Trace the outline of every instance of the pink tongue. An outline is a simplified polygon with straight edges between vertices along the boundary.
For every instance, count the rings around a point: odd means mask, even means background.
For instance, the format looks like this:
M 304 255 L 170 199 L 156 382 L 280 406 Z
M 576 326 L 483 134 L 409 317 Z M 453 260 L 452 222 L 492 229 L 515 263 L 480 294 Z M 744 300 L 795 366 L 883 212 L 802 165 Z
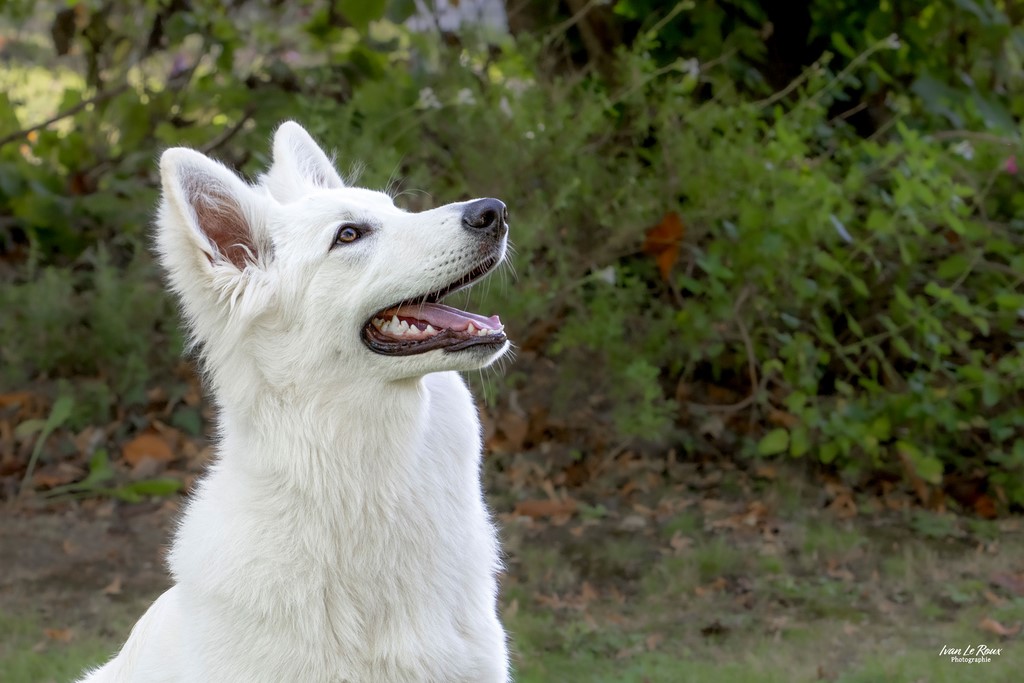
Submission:
M 485 317 L 480 315 L 464 311 L 445 305 L 432 303 L 408 304 L 395 309 L 391 309 L 383 312 L 385 319 L 395 314 L 400 318 L 411 318 L 425 322 L 438 329 L 445 328 L 459 330 L 464 330 L 471 321 L 477 329 L 484 329 L 501 330 L 503 326 L 498 316 Z

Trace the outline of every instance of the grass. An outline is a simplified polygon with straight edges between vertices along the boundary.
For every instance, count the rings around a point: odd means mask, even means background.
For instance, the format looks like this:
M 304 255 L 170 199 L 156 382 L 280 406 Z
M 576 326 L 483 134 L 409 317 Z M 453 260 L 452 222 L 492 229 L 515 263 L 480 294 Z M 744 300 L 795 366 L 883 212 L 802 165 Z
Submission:
M 0 679 L 8 683 L 42 683 L 75 680 L 85 668 L 105 661 L 120 644 L 104 638 L 75 630 L 48 630 L 36 617 L 0 613 L 0 673 Z
M 950 624 L 929 626 L 923 638 L 905 642 L 886 629 L 873 634 L 870 626 L 860 627 L 851 638 L 839 622 L 792 630 L 780 637 L 765 635 L 752 637 L 734 636 L 715 642 L 648 652 L 610 652 L 600 648 L 609 638 L 575 639 L 576 650 L 565 647 L 571 643 L 553 637 L 554 633 L 564 634 L 564 630 L 550 619 L 517 616 L 507 621 L 518 649 L 517 681 L 521 683 L 546 682 L 654 682 L 676 683 L 714 681 L 724 683 L 766 683 L 825 680 L 846 683 L 928 682 L 941 683 L 988 681 L 1008 683 L 1018 679 L 1016 675 L 1024 661 L 1024 648 L 1002 646 L 1002 654 L 987 664 L 954 664 L 938 654 L 944 643 L 980 642 L 970 624 Z M 619 634 L 621 645 L 631 642 L 628 635 Z
M 693 545 L 674 553 L 664 553 L 664 530 L 625 536 L 611 522 L 603 527 L 590 524 L 579 538 L 564 527 L 519 526 L 509 521 L 511 568 L 503 593 L 504 619 L 512 639 L 517 682 L 674 682 L 766 683 L 825 680 L 842 683 L 1015 681 L 1024 666 L 1024 651 L 1019 638 L 1002 639 L 977 627 L 985 617 L 1009 626 L 1024 620 L 1024 597 L 1010 595 L 988 584 L 991 573 L 1019 569 L 1024 546 L 1020 531 L 1001 534 L 999 552 L 977 553 L 968 538 L 952 549 L 947 541 L 908 533 L 895 545 L 890 531 L 881 538 L 865 523 L 831 524 L 805 509 L 803 518 L 792 520 L 788 551 L 769 556 L 757 551 L 757 540 L 740 532 L 705 532 L 699 513 L 688 513 L 680 527 L 694 539 Z M 103 660 L 120 645 L 137 613 L 127 614 L 123 605 L 114 607 L 102 635 L 75 625 L 67 642 L 36 617 L 0 613 L 0 669 L 4 683 L 36 683 L 70 680 L 87 666 Z M 938 654 L 942 647 L 984 644 L 1003 649 L 989 664 L 954 664 Z M 848 574 L 829 573 L 829 562 L 845 555 Z
M 764 552 L 769 543 L 744 531 L 708 533 L 700 513 L 689 511 L 668 520 L 656 534 L 634 536 L 628 544 L 600 538 L 601 531 L 590 526 L 580 541 L 610 552 L 603 583 L 596 581 L 588 602 L 562 582 L 562 603 L 550 601 L 551 584 L 533 578 L 557 576 L 556 559 L 571 565 L 586 559 L 553 552 L 552 529 L 522 539 L 524 549 L 536 544 L 546 549 L 520 555 L 521 562 L 543 556 L 543 573 L 525 569 L 510 576 L 505 598 L 514 605 L 504 616 L 513 640 L 518 681 L 757 682 L 827 680 L 842 683 L 1016 681 L 1024 659 L 1019 637 L 1002 638 L 978 627 L 983 619 L 992 619 L 1009 628 L 1024 620 L 1024 598 L 995 590 L 987 579 L 995 572 L 1021 571 L 1024 539 L 1012 523 L 995 552 L 977 553 L 977 542 L 993 538 L 995 525 L 962 523 L 968 530 L 953 541 L 949 535 L 921 533 L 916 524 L 873 524 L 863 519 L 842 522 L 819 514 L 806 504 L 785 506 L 788 531 L 774 555 Z M 1000 655 L 983 664 L 954 663 L 939 654 L 942 647 L 984 644 L 1003 649 Z M 662 545 L 662 552 L 636 577 L 625 557 L 652 557 L 642 544 Z M 694 541 L 679 553 L 665 553 L 663 543 L 680 532 Z M 562 572 L 596 575 L 575 564 Z

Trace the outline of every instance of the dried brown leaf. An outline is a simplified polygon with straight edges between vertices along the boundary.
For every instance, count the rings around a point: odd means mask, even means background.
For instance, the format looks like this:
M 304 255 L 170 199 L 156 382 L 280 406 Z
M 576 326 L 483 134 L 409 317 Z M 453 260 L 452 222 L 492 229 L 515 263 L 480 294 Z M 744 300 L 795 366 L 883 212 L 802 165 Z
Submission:
M 980 629 L 986 632 L 1003 637 L 1011 637 L 1016 635 L 1022 630 L 1022 623 L 1020 622 L 1011 627 L 1007 627 L 994 619 L 987 616 L 977 625 Z
M 115 575 L 114 577 L 108 585 L 102 589 L 102 592 L 107 595 L 118 595 L 122 592 L 123 582 L 121 575 Z
M 1017 597 L 1024 597 L 1024 574 L 996 573 L 990 577 L 991 583 L 1006 590 Z
M 576 501 L 570 498 L 562 500 L 546 499 L 536 499 L 521 501 L 514 506 L 514 513 L 518 516 L 525 516 L 533 518 L 548 517 L 552 517 L 558 515 L 571 515 L 576 509 Z
M 175 457 L 172 449 L 165 437 L 154 433 L 147 432 L 139 435 L 123 445 L 122 456 L 125 462 L 135 468 L 144 458 L 150 458 L 161 463 L 171 462 Z
M 59 629 L 47 628 L 49 629 L 44 629 L 45 636 L 51 640 L 63 643 L 68 643 L 73 639 L 74 635 L 73 630 L 69 628 Z
M 669 281 L 670 275 L 679 255 L 681 243 L 685 234 L 685 227 L 677 212 L 667 212 L 659 223 L 648 230 L 646 234 L 643 249 L 644 253 L 654 258 L 663 280 Z

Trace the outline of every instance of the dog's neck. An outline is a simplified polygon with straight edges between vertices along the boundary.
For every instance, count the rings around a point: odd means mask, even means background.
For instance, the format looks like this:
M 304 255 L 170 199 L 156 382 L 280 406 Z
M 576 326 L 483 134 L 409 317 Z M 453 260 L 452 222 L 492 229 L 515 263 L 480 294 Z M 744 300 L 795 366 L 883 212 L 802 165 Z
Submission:
M 270 477 L 301 486 L 343 485 L 346 480 L 357 480 L 362 487 L 374 481 L 388 482 L 389 473 L 407 466 L 427 437 L 430 394 L 425 382 L 419 379 L 400 382 L 376 382 L 374 387 L 343 385 L 328 391 L 324 388 L 253 392 L 247 401 L 219 399 L 222 442 L 221 465 L 227 468 L 256 477 Z

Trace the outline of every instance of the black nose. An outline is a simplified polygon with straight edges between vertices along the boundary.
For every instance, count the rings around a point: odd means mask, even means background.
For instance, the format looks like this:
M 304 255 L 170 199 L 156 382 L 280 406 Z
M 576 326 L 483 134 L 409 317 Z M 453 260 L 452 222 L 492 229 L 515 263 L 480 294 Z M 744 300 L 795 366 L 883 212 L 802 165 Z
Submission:
M 499 236 L 503 235 L 507 228 L 508 211 L 506 205 L 499 200 L 492 198 L 486 198 L 470 202 L 464 208 L 462 222 L 465 227 L 472 230 Z

